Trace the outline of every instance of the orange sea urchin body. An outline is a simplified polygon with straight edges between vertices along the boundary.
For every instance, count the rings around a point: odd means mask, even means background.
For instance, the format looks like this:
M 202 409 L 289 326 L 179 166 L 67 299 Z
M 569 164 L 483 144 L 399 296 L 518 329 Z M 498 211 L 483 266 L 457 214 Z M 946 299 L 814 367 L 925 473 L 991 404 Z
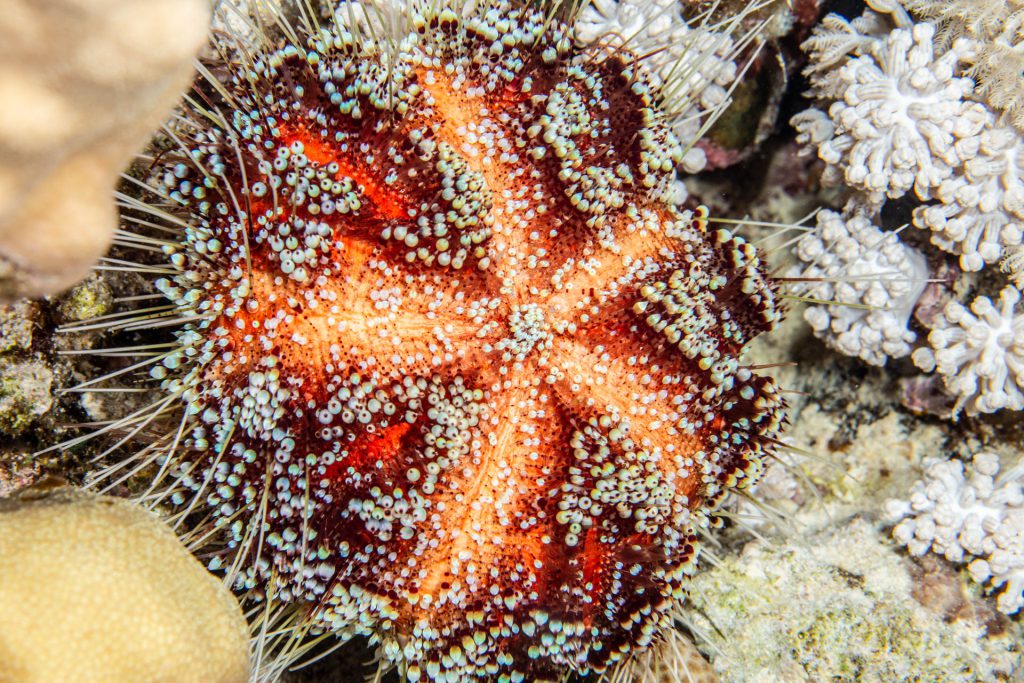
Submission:
M 505 6 L 460 14 L 449 8 L 412 13 L 410 36 L 379 44 L 333 28 L 238 67 L 220 90 L 220 123 L 195 115 L 192 159 L 166 165 L 162 191 L 188 210 L 183 240 L 171 257 L 181 274 L 159 283 L 163 293 L 197 316 L 178 336 L 183 345 L 156 373 L 193 414 L 189 453 L 174 464 L 179 479 L 225 520 L 244 569 L 239 582 L 291 601 L 313 603 L 316 622 L 341 634 L 375 633 L 409 680 L 547 680 L 569 670 L 600 671 L 656 636 L 696 559 L 696 531 L 722 494 L 754 475 L 783 418 L 775 386 L 738 361 L 746 343 L 777 321 L 777 303 L 751 246 L 664 199 L 681 153 L 632 58 L 576 50 L 566 27 L 537 13 Z

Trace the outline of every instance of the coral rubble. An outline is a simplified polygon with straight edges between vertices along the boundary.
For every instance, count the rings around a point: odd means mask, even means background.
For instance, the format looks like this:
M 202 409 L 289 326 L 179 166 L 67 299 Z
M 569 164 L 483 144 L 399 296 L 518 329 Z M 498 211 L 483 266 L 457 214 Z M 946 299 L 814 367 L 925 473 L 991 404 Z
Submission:
M 694 580 L 692 606 L 687 613 L 694 627 L 706 635 L 713 647 L 713 663 L 725 681 L 779 681 L 783 683 L 830 680 L 852 683 L 884 683 L 909 680 L 972 683 L 1003 680 L 1019 664 L 1016 643 L 1008 636 L 985 638 L 985 627 L 971 613 L 953 618 L 912 597 L 917 580 L 910 564 L 891 549 L 869 522 L 857 518 L 808 538 L 784 539 L 771 544 L 752 540 L 740 555 L 727 557 L 720 565 L 702 572 Z

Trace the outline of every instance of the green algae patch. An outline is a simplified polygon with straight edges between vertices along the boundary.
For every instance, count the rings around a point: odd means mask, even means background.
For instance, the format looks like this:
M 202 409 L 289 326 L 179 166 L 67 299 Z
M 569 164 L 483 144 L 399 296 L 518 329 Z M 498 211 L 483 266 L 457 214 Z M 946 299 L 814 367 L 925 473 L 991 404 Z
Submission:
M 13 304 L 0 306 L 0 354 L 6 354 L 13 351 L 26 351 L 31 347 L 33 339 L 33 331 L 38 322 L 39 315 L 38 308 L 33 302 L 22 300 Z
M 10 436 L 15 436 L 21 433 L 30 425 L 34 418 L 32 414 L 31 403 L 19 388 L 19 383 L 15 380 L 4 376 L 0 381 L 0 433 Z
M 53 404 L 51 390 L 53 382 L 53 374 L 43 363 L 35 361 L 11 363 L 0 360 L 0 437 L 15 437 L 21 434 L 37 419 L 49 411 Z
M 77 322 L 97 318 L 110 312 L 114 300 L 109 286 L 101 277 L 94 275 L 74 287 L 61 297 L 58 307 L 60 318 L 65 322 Z

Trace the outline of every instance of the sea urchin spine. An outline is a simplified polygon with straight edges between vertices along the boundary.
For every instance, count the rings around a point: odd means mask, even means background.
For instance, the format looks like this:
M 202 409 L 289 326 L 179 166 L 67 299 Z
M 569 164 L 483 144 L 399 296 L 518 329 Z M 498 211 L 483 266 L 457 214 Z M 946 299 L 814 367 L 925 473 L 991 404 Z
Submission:
M 682 155 L 638 60 L 618 52 L 576 48 L 569 27 L 540 12 L 503 3 L 487 8 L 410 8 L 408 36 L 373 41 L 338 25 L 309 32 L 308 40 L 210 70 L 224 81 L 197 86 L 188 124 L 175 128 L 189 154 L 162 158 L 160 193 L 184 234 L 169 256 L 178 273 L 157 285 L 191 320 L 176 334 L 181 344 L 153 373 L 190 414 L 187 441 L 168 464 L 179 480 L 178 503 L 189 489 L 228 528 L 240 585 L 285 601 L 311 603 L 315 623 L 340 635 L 373 634 L 408 680 L 553 680 L 566 671 L 599 672 L 652 640 L 679 599 L 697 554 L 697 533 L 723 494 L 755 477 L 782 421 L 782 403 L 772 380 L 753 373 L 740 359 L 748 342 L 775 324 L 780 310 L 753 247 L 728 232 L 708 230 L 705 214 L 678 209 L 666 198 Z

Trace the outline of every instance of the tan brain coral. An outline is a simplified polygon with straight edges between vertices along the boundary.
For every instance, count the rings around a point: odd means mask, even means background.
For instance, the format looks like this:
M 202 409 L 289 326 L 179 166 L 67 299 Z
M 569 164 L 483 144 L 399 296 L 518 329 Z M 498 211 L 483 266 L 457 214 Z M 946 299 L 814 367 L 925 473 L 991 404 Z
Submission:
M 156 516 L 125 501 L 62 488 L 47 493 L 29 489 L 16 498 L 0 500 L 0 683 L 241 683 L 248 679 L 248 629 L 240 608 L 230 593 L 193 558 L 174 534 Z
M 210 9 L 207 0 L 6 0 L 0 13 L 0 143 L 0 299 L 54 293 L 79 281 L 107 248 L 118 221 L 111 195 L 118 175 L 156 129 L 187 86 L 192 74 L 192 57 L 205 41 Z

